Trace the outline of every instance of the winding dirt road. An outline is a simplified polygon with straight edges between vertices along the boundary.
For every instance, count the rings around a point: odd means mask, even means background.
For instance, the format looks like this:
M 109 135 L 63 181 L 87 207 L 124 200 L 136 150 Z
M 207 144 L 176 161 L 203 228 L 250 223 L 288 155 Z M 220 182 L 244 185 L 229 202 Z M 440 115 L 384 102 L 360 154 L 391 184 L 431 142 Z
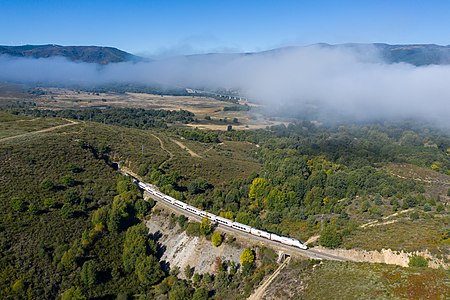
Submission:
M 68 123 L 40 130 L 29 132 L 13 136 L 7 137 L 0 139 L 0 142 L 2 142 L 19 138 L 24 137 L 26 137 L 34 135 L 48 132 L 56 130 L 62 128 L 79 124 L 80 123 L 72 120 L 64 119 L 64 120 L 70 122 Z

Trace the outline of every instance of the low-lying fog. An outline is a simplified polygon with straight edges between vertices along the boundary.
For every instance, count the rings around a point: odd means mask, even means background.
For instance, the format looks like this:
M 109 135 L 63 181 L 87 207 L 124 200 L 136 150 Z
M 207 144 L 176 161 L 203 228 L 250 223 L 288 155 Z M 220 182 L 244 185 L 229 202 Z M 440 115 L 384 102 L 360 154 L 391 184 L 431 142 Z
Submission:
M 315 106 L 329 114 L 343 115 L 360 120 L 367 118 L 421 117 L 450 124 L 450 65 L 434 65 L 418 67 L 404 63 L 390 64 L 385 63 L 375 48 L 369 46 L 353 47 L 331 47 L 312 46 L 300 48 L 290 48 L 250 55 L 232 54 L 217 54 L 175 57 L 158 61 L 133 63 L 119 63 L 102 66 L 94 64 L 70 62 L 62 58 L 39 59 L 17 58 L 0 56 L 0 80 L 20 82 L 50 82 L 62 84 L 82 84 L 129 83 L 156 84 L 168 87 L 199 87 L 212 89 L 221 88 L 239 89 L 241 94 L 276 107 L 282 106 L 301 109 L 307 105 Z

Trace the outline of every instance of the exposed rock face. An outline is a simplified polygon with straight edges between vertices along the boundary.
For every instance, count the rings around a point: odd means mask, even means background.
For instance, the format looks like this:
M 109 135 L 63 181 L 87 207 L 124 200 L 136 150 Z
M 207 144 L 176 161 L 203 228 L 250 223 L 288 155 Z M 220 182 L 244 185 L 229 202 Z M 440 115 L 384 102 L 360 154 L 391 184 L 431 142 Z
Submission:
M 438 268 L 442 267 L 449 270 L 450 264 L 444 261 L 444 259 L 440 259 L 435 257 L 428 251 L 405 252 L 401 251 L 393 251 L 390 249 L 383 249 L 380 251 L 371 251 L 356 249 L 328 249 L 321 247 L 314 247 L 321 252 L 348 258 L 360 262 L 364 262 L 379 263 L 392 264 L 407 267 L 411 256 L 417 255 L 425 257 L 429 261 L 428 265 L 432 268 Z
M 150 233 L 159 236 L 158 242 L 160 243 L 163 249 L 161 260 L 169 264 L 170 267 L 177 266 L 181 269 L 180 276 L 184 277 L 183 270 L 188 265 L 195 268 L 195 273 L 214 273 L 216 257 L 220 257 L 222 261 L 232 261 L 239 264 L 240 256 L 245 246 L 235 243 L 231 245 L 224 242 L 220 247 L 214 247 L 210 241 L 203 237 L 191 237 L 181 230 L 178 224 L 171 225 L 169 221 L 170 217 L 166 211 L 162 210 L 159 215 L 153 214 L 150 220 L 146 221 L 146 224 L 149 229 Z M 154 208 L 158 209 L 158 205 Z

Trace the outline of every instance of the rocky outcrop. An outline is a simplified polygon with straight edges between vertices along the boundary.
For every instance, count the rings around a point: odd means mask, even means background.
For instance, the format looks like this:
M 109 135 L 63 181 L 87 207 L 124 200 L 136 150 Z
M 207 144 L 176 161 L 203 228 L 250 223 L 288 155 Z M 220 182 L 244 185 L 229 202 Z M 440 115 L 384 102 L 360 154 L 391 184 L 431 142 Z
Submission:
M 428 251 L 405 252 L 403 251 L 394 251 L 390 249 L 384 249 L 371 251 L 356 249 L 329 249 L 321 247 L 315 247 L 314 249 L 323 253 L 344 257 L 354 261 L 363 262 L 379 263 L 392 264 L 407 267 L 409 262 L 410 257 L 415 255 L 422 256 L 428 260 L 429 267 L 434 268 L 441 268 L 449 269 L 450 264 L 443 259 L 438 258 L 434 256 Z M 450 260 L 449 256 L 447 260 Z

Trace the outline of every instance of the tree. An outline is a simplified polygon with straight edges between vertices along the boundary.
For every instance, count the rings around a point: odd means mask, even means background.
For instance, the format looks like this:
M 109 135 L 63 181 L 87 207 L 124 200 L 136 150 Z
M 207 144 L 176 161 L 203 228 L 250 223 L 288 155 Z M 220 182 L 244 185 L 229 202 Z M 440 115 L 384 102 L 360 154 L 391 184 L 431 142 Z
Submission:
M 137 199 L 134 205 L 134 208 L 138 216 L 143 216 L 147 215 L 151 208 L 151 204 L 148 202 L 142 199 Z
M 61 298 L 61 300 L 85 300 L 86 298 L 83 294 L 81 289 L 79 288 L 71 287 L 70 289 L 66 290 L 63 294 Z
M 211 233 L 212 229 L 212 227 L 210 219 L 206 217 L 204 217 L 203 216 L 202 221 L 200 224 L 200 233 L 206 236 L 207 235 Z
M 61 182 L 61 183 L 67 187 L 72 187 L 76 185 L 76 181 L 75 180 L 72 176 L 68 175 L 66 175 L 62 177 Z
M 34 203 L 30 203 L 28 206 L 27 212 L 32 215 L 36 215 L 38 213 L 38 209 L 36 205 Z
M 252 200 L 254 201 L 254 205 L 257 207 L 262 207 L 266 205 L 267 199 L 267 195 L 268 195 L 270 191 L 270 187 L 268 181 L 264 178 L 258 177 L 253 180 L 249 190 L 248 197 Z
M 159 262 L 157 258 L 152 255 L 147 256 L 140 256 L 136 264 L 135 268 L 135 272 L 137 276 L 139 281 L 145 285 L 153 285 L 160 281 L 163 276 L 164 276 L 164 272 L 161 270 Z
M 249 248 L 245 248 L 240 257 L 240 262 L 242 266 L 248 266 L 252 265 L 255 259 L 255 257 L 253 251 Z
M 12 292 L 17 295 L 20 295 L 24 293 L 24 291 L 25 285 L 23 280 L 21 279 L 17 279 L 12 286 Z
M 46 209 L 50 209 L 55 207 L 56 203 L 57 202 L 53 199 L 55 198 L 46 198 L 45 200 L 44 198 L 43 204 Z
M 81 270 L 81 280 L 85 286 L 89 287 L 89 288 L 93 287 L 96 283 L 97 280 L 96 275 L 97 277 L 95 263 L 91 260 L 89 260 L 84 263 Z
M 62 267 L 66 270 L 75 270 L 76 266 L 77 268 L 76 258 L 77 260 L 76 251 L 73 250 L 75 249 L 70 248 L 69 250 L 65 251 L 61 258 L 61 262 L 60 263 Z
M 124 266 L 124 270 L 127 272 L 130 272 L 134 270 L 137 263 L 140 258 L 148 255 L 148 254 L 152 255 L 156 254 L 157 248 L 156 243 L 152 240 L 148 240 L 148 231 L 144 224 L 140 223 L 140 224 L 130 227 L 128 229 L 125 235 L 122 258 Z
M 233 128 L 232 125 L 228 125 L 227 127 L 227 131 L 230 132 L 234 129 Z
M 16 197 L 11 199 L 11 205 L 14 211 L 19 212 L 24 212 L 26 208 L 26 203 L 20 198 L 19 198 Z
M 53 182 L 49 179 L 44 179 L 40 184 L 41 189 L 45 191 L 51 191 L 55 189 L 55 186 Z
M 341 245 L 342 241 L 342 235 L 338 232 L 335 224 L 331 222 L 331 224 L 326 225 L 322 231 L 321 232 L 319 240 L 319 243 L 323 246 L 331 248 L 335 248 Z
M 185 229 L 186 225 L 187 225 L 188 219 L 186 216 L 182 215 L 180 215 L 177 220 L 178 224 L 181 227 L 179 228 Z
M 219 232 L 215 231 L 212 235 L 212 242 L 215 247 L 219 247 L 222 244 L 223 238 L 221 234 Z
M 106 225 L 108 219 L 109 207 L 107 206 L 103 206 L 93 212 L 91 219 L 91 222 L 93 226 L 97 226 L 95 225 L 100 224 Z
M 194 222 L 189 222 L 187 225 L 186 230 L 186 234 L 189 236 L 200 236 L 201 232 L 200 231 L 200 223 Z
M 184 273 L 187 279 L 189 279 L 193 276 L 195 269 L 196 268 L 191 267 L 189 264 L 185 266 Z
M 193 293 L 193 289 L 185 282 L 181 280 L 177 280 L 173 285 L 171 290 L 168 295 L 169 296 L 169 300 L 191 300 L 192 298 Z
M 199 287 L 201 288 L 196 289 L 192 297 L 192 300 L 207 300 L 209 298 L 208 291 L 203 287 Z
M 60 211 L 62 216 L 66 218 L 72 218 L 74 215 L 74 211 L 71 205 L 67 203 L 65 203 L 61 208 L 61 210 Z

